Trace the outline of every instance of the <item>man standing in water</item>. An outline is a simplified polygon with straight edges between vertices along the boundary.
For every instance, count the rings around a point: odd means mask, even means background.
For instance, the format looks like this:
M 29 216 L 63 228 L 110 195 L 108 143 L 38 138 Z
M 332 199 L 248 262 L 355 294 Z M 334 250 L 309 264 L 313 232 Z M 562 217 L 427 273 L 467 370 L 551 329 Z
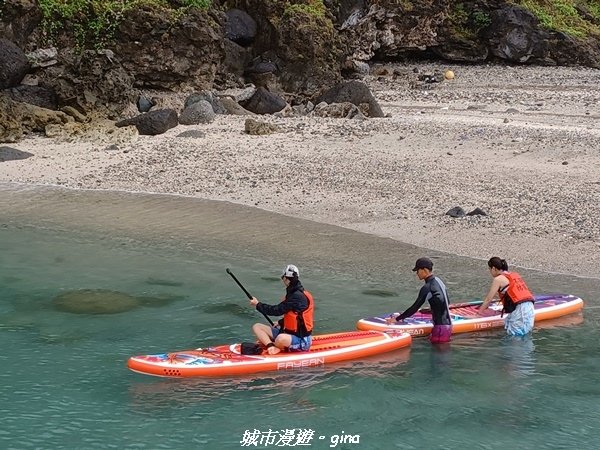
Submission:
M 428 258 L 423 257 L 417 260 L 413 269 L 419 279 L 424 281 L 424 285 L 420 290 L 417 298 L 413 305 L 397 316 L 392 315 L 385 320 L 389 324 L 397 323 L 415 314 L 424 303 L 425 301 L 429 302 L 432 316 L 433 328 L 429 338 L 432 344 L 446 343 L 451 340 L 452 327 L 449 309 L 449 298 L 445 284 L 437 277 L 433 273 L 433 262 Z

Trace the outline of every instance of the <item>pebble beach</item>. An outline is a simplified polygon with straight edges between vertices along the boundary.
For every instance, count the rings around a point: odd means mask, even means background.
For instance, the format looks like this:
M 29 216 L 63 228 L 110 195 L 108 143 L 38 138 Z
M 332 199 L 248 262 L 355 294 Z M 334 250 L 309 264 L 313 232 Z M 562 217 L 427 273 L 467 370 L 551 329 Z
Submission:
M 30 152 L 31 158 L 0 161 L 0 182 L 59 185 L 77 189 L 119 190 L 175 194 L 237 203 L 382 236 L 430 249 L 486 260 L 499 255 L 515 266 L 596 278 L 600 277 L 600 70 L 574 67 L 525 67 L 489 65 L 469 66 L 422 62 L 376 68 L 365 80 L 387 117 L 376 119 L 338 119 L 309 116 L 291 117 L 264 116 L 259 119 L 278 125 L 279 132 L 257 137 L 244 132 L 245 116 L 218 116 L 210 125 L 178 126 L 159 136 L 113 135 L 93 134 L 70 138 L 29 137 L 16 144 L 2 144 L 0 152 Z M 413 74 L 453 70 L 455 79 L 429 84 L 415 84 Z M 445 213 L 457 206 L 467 213 L 478 208 L 486 214 L 451 217 Z

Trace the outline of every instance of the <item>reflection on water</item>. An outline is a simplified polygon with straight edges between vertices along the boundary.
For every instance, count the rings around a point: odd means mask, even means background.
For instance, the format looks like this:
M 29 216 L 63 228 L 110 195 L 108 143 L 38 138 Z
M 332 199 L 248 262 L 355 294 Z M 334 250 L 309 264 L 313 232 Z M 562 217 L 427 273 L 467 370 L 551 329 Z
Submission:
M 332 389 L 331 382 L 332 378 L 350 376 L 356 379 L 370 379 L 385 378 L 391 370 L 398 368 L 409 360 L 410 348 L 404 348 L 397 351 L 371 357 L 358 361 L 347 361 L 314 368 L 263 373 L 252 375 L 226 378 L 192 379 L 151 378 L 139 377 L 129 386 L 130 407 L 143 411 L 170 408 L 174 405 L 210 403 L 220 398 L 237 396 L 240 391 L 250 391 L 273 399 L 271 404 L 284 406 L 293 397 L 295 402 L 302 402 L 304 409 L 315 409 L 328 406 L 324 399 Z M 308 388 L 320 394 L 308 394 Z
M 450 346 L 433 346 L 425 339 L 415 339 L 412 348 L 365 360 L 300 371 L 262 374 L 250 377 L 201 380 L 158 379 L 129 372 L 125 365 L 128 356 L 250 340 L 252 323 L 263 320 L 224 270 L 230 267 L 254 296 L 275 304 L 283 293 L 278 273 L 288 261 L 300 266 L 303 281 L 316 297 L 316 332 L 323 333 L 353 329 L 358 318 L 410 306 L 421 284 L 410 270 L 415 258 L 425 253 L 436 258 L 436 269 L 448 280 L 453 300 L 471 299 L 486 292 L 490 278 L 484 263 L 446 254 L 436 254 L 388 240 L 232 205 L 176 197 L 31 188 L 0 187 L 0 356 L 0 416 L 0 448 L 239 448 L 244 429 L 308 428 L 321 435 L 361 434 L 360 446 L 341 448 L 382 449 L 382 442 L 400 448 L 440 448 L 439 436 L 443 436 L 444 448 L 595 448 L 600 419 L 597 346 L 600 336 L 597 281 L 525 271 L 528 283 L 541 292 L 570 292 L 587 300 L 583 314 L 536 325 L 533 335 L 520 340 L 509 339 L 502 330 L 454 336 Z M 72 314 L 54 309 L 52 300 L 61 294 L 81 290 L 109 290 L 140 300 L 141 306 L 114 314 Z M 330 448 L 316 440 L 312 448 Z
M 502 355 L 502 359 L 506 365 L 505 369 L 509 375 L 517 379 L 526 377 L 535 374 L 535 346 L 531 335 L 519 337 L 511 336 L 506 336 L 502 337 L 500 349 Z

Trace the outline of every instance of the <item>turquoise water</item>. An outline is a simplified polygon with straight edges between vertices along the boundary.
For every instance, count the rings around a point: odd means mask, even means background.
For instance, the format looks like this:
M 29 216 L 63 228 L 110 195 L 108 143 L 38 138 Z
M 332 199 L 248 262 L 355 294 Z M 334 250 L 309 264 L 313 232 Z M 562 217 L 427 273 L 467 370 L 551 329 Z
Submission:
M 365 361 L 292 372 L 258 374 L 252 377 L 203 380 L 162 379 L 131 373 L 125 366 L 128 356 L 251 339 L 250 326 L 265 319 L 248 306 L 247 298 L 224 271 L 228 266 L 258 298 L 274 304 L 282 293 L 278 272 L 288 261 L 299 265 L 304 283 L 316 295 L 319 333 L 353 329 L 357 318 L 410 306 L 420 285 L 410 272 L 410 266 L 423 250 L 384 239 L 231 205 L 171 197 L 0 187 L 0 367 L 0 449 L 148 448 L 163 449 L 279 448 L 302 442 L 309 448 L 379 449 L 466 448 L 594 448 L 600 423 L 597 344 L 599 337 L 598 281 L 523 270 L 530 285 L 536 292 L 570 292 L 587 300 L 583 316 L 536 330 L 531 339 L 508 339 L 499 331 L 455 337 L 448 351 L 437 352 L 424 340 L 415 340 L 412 348 Z M 480 298 L 490 282 L 484 262 L 425 251 L 434 258 L 438 274 L 448 283 L 453 301 Z M 103 289 L 131 295 L 138 304 L 129 311 L 113 314 L 75 314 L 57 309 L 53 299 L 58 295 L 81 289 Z

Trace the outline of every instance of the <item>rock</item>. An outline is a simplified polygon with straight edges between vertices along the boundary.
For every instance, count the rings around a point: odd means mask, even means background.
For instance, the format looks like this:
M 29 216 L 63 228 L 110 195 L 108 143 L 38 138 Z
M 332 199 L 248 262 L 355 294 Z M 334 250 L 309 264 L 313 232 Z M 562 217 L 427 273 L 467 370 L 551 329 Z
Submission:
M 360 81 L 356 81 L 343 82 L 338 84 L 324 93 L 324 94 L 318 97 L 317 103 L 324 102 L 329 104 L 334 103 L 343 103 L 348 102 L 358 106 L 362 104 L 368 104 L 368 111 L 367 115 L 370 117 L 384 117 L 384 114 L 379 105 L 366 84 Z
M 331 86 L 341 80 L 341 67 L 345 45 L 339 33 L 334 27 L 330 16 L 325 10 L 323 14 L 307 12 L 302 9 L 289 8 L 290 2 L 277 2 L 269 1 L 264 3 L 260 11 L 269 10 L 267 14 L 263 14 L 261 18 L 255 15 L 259 30 L 265 30 L 265 35 L 262 39 L 268 42 L 269 49 L 279 57 L 278 65 L 281 70 L 277 80 L 283 91 L 302 95 L 306 97 L 313 97 L 325 86 Z M 323 2 L 310 2 L 311 6 L 319 7 Z M 299 6 L 304 6 L 300 3 L 295 2 Z M 307 1 L 302 4 L 308 5 Z
M 254 135 L 263 135 L 272 134 L 280 131 L 280 129 L 277 125 L 266 122 L 248 118 L 245 122 L 245 130 L 247 134 Z
M 485 211 L 478 207 L 475 208 L 475 209 L 471 211 L 466 214 L 468 216 L 473 216 L 478 215 L 487 216 L 487 214 Z
M 241 46 L 248 46 L 252 44 L 256 36 L 257 30 L 257 26 L 256 22 L 247 12 L 237 9 L 231 9 L 226 12 L 227 20 L 225 27 L 225 37 Z
M 455 75 L 453 71 L 451 70 L 446 70 L 444 73 L 444 78 L 447 80 L 453 80 L 455 77 Z
M 16 102 L 6 96 L 0 94 L 0 142 L 16 142 L 21 139 L 23 135 L 32 132 L 42 132 L 49 124 L 63 125 L 74 120 L 62 112 L 58 111 L 54 111 L 26 103 Z
M 136 127 L 140 135 L 156 135 L 161 134 L 178 125 L 178 116 L 176 111 L 171 109 L 160 109 L 143 114 L 132 118 L 123 120 L 116 123 L 116 127 L 124 127 L 132 125 Z
M 227 114 L 236 115 L 254 115 L 253 112 L 247 110 L 237 103 L 233 98 L 229 97 L 221 97 L 220 102 L 226 111 Z
M 227 112 L 221 103 L 219 97 L 211 91 L 207 90 L 205 90 L 195 93 L 194 93 L 187 97 L 184 104 L 184 108 L 187 108 L 197 101 L 203 100 L 207 102 L 211 105 L 213 111 L 217 114 L 226 114 Z
M 0 38 L 0 90 L 17 86 L 23 79 L 29 70 L 30 65 L 24 52 L 16 45 L 12 42 L 4 38 Z
M 85 123 L 87 119 L 85 115 L 81 114 L 78 110 L 70 106 L 65 106 L 61 108 L 61 111 L 68 115 L 72 117 L 77 121 L 81 123 Z
M 163 8 L 150 5 L 124 9 L 122 22 L 115 34 L 116 38 L 114 50 L 126 73 L 134 79 L 138 88 L 145 89 L 164 89 L 176 91 L 191 89 L 207 89 L 212 87 L 219 66 L 225 55 L 223 40 L 223 26 L 226 20 L 226 16 L 212 8 L 187 8 L 184 13 L 179 15 L 165 14 Z
M 248 101 L 240 102 L 241 106 L 248 110 L 257 114 L 272 114 L 282 110 L 287 104 L 285 100 L 276 94 L 273 93 L 262 87 L 258 87 L 253 96 Z
M 154 105 L 155 107 L 156 102 L 146 96 L 140 95 L 137 100 L 136 104 L 137 108 L 140 113 L 145 113 L 149 111 Z
M 52 299 L 52 303 L 55 308 L 60 311 L 76 314 L 116 314 L 128 311 L 136 308 L 141 305 L 141 301 L 130 295 L 115 291 L 100 289 L 83 289 L 67 292 L 59 295 Z
M 38 106 L 44 108 L 54 110 L 58 110 L 58 99 L 56 93 L 52 88 L 44 86 L 20 85 L 9 90 L 8 91 L 8 95 L 14 100 L 18 102 L 22 102 Z
M 204 100 L 200 100 L 192 103 L 183 110 L 179 117 L 179 123 L 183 125 L 193 125 L 210 123 L 214 120 L 216 116 L 210 103 Z
M 255 94 L 257 90 L 255 86 L 247 86 L 249 87 L 230 89 L 224 90 L 219 92 L 218 95 L 220 98 L 231 97 L 234 101 L 239 102 L 247 101 Z
M 435 54 L 444 59 L 449 61 L 475 63 L 483 63 L 488 58 L 489 52 L 485 42 L 479 42 L 476 40 L 472 40 L 454 36 L 443 36 L 447 40 L 440 45 L 432 47 L 431 49 Z
M 0 95 L 0 143 L 12 143 L 17 142 L 22 138 L 24 131 L 21 124 L 21 112 L 17 106 L 17 104 L 7 96 Z
M 277 64 L 269 60 L 264 60 L 261 58 L 256 59 L 245 71 L 245 75 L 255 74 L 276 73 L 278 70 Z
M 461 207 L 457 206 L 452 208 L 445 213 L 445 215 L 449 215 L 450 217 L 457 218 L 463 217 L 465 216 L 465 212 Z
M 328 104 L 323 102 L 316 106 L 313 112 L 314 116 L 323 117 L 340 118 L 365 120 L 366 118 L 362 111 L 355 105 L 349 102 Z M 366 108 L 368 110 L 368 104 Z
M 50 47 L 48 48 L 38 49 L 34 51 L 27 54 L 27 57 L 33 69 L 34 68 L 42 68 L 52 66 L 58 64 L 58 50 L 54 47 Z
M 38 0 L 3 0 L 0 3 L 0 35 L 11 41 L 21 48 L 26 48 L 28 43 L 30 43 L 30 35 L 37 29 L 41 22 L 43 17 L 41 8 Z
M 0 162 L 25 159 L 34 156 L 34 154 L 9 147 L 5 146 L 0 146 Z
M 246 48 L 228 39 L 224 39 L 223 42 L 225 54 L 225 58 L 219 68 L 217 74 L 219 85 L 224 86 L 236 86 L 243 82 L 243 78 L 244 71 L 251 59 L 251 48 Z
M 137 129 L 132 126 L 118 128 L 112 120 L 100 119 L 83 122 L 70 122 L 63 125 L 46 125 L 45 132 L 47 137 L 51 137 L 57 141 L 70 142 L 76 140 L 79 142 L 88 142 L 97 145 L 105 145 L 109 144 L 124 145 L 131 143 L 138 135 Z
M 119 117 L 127 105 L 134 102 L 137 96 L 137 90 L 133 88 L 134 79 L 132 75 L 127 72 L 110 50 L 90 50 L 79 52 L 72 49 L 59 49 L 59 64 L 44 69 L 39 75 L 41 85 L 52 86 L 59 100 L 59 106 L 72 106 L 86 115 L 92 111 L 113 118 Z
M 532 57 L 543 58 L 547 51 L 548 39 L 548 33 L 538 27 L 539 21 L 531 12 L 516 6 L 506 6 L 490 13 L 491 23 L 486 31 L 486 37 L 489 41 L 490 52 L 495 56 L 508 61 L 521 63 L 526 62 Z

